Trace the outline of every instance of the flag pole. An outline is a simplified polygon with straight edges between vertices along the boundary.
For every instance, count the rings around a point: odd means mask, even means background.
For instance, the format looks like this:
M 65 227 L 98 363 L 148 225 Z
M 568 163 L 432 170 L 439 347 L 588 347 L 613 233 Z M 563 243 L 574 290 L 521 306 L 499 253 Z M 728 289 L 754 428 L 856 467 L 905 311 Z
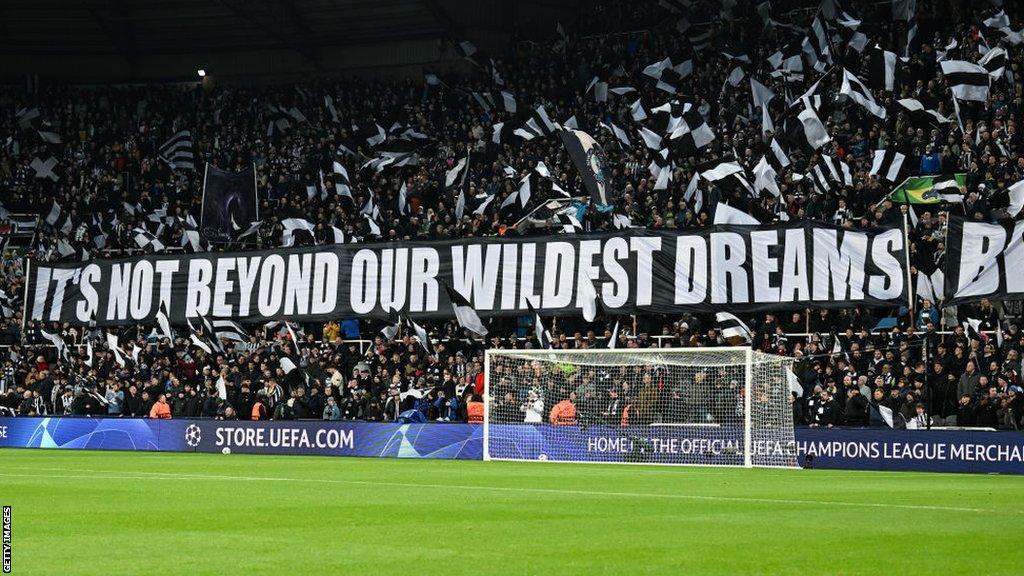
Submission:
M 915 296 L 912 287 L 910 267 L 910 251 L 909 228 L 907 213 L 902 214 L 903 220 L 904 243 L 905 249 L 906 283 L 906 288 L 908 296 L 908 309 L 911 315 L 912 323 L 914 319 Z
M 575 196 L 577 197 L 558 198 L 554 198 L 546 201 L 533 209 L 527 214 L 515 222 L 511 227 L 514 228 L 518 228 L 518 225 L 532 216 L 536 212 L 541 209 L 548 206 L 548 204 L 556 202 L 565 202 L 568 206 L 574 200 L 582 202 L 586 200 L 587 197 L 583 196 Z M 564 209 L 566 206 L 560 206 L 559 209 Z
M 879 201 L 879 202 L 872 206 L 872 211 L 873 211 L 886 200 L 891 198 L 892 194 L 898 189 L 904 186 L 908 182 L 911 177 L 907 177 L 907 178 L 894 188 L 892 188 L 888 194 Z
M 943 286 L 940 294 L 941 300 L 939 305 L 940 307 L 940 331 L 945 328 L 946 314 L 946 308 L 945 304 L 946 300 L 945 282 L 946 284 L 945 274 L 945 270 L 943 270 Z M 951 213 L 947 209 L 944 230 L 944 238 L 943 245 L 947 254 L 949 249 L 948 237 L 949 231 L 949 221 Z M 935 289 L 933 285 L 933 290 Z

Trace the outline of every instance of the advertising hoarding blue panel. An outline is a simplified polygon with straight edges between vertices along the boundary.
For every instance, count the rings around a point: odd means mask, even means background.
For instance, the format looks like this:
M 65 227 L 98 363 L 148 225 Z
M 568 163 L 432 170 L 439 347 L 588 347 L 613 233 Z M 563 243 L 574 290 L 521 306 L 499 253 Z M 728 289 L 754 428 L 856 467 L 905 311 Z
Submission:
M 312 421 L 290 422 L 60 418 L 0 418 L 0 447 L 198 452 L 221 452 L 283 454 L 481 460 L 483 431 L 481 425 L 455 424 L 410 424 Z M 1024 474 L 1024 432 L 916 431 L 881 429 L 797 429 L 794 446 L 754 443 L 753 450 L 761 455 L 796 450 L 800 466 L 815 468 Z M 491 426 L 491 456 L 501 458 L 621 462 L 686 462 L 713 464 L 742 464 L 742 442 L 735 442 L 735 435 L 704 428 L 647 427 L 572 427 L 508 425 Z
M 221 452 L 225 447 L 236 453 L 251 453 L 453 459 L 482 459 L 482 427 L 478 425 L 369 423 L 344 421 L 258 422 L 249 421 L 58 418 L 0 418 L 0 446 L 34 448 Z

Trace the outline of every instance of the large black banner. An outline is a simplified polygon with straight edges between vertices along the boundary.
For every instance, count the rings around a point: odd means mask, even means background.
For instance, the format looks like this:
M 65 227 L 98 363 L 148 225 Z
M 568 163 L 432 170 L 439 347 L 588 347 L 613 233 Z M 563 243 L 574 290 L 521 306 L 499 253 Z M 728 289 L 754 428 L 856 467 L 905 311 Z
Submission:
M 792 223 L 782 226 L 718 226 L 679 232 L 636 229 L 611 233 L 530 238 L 483 238 L 452 241 L 330 245 L 257 252 L 145 256 L 127 259 L 68 264 L 31 263 L 26 305 L 28 319 L 85 323 L 95 314 L 99 326 L 152 321 L 162 301 L 167 301 L 173 323 L 196 317 L 260 320 L 282 317 L 300 321 L 361 317 L 385 318 L 391 308 L 418 318 L 452 317 L 445 283 L 466 297 L 482 316 L 527 315 L 530 303 L 544 314 L 579 314 L 588 290 L 578 290 L 582 282 L 591 282 L 609 313 L 661 313 L 798 309 L 807 306 L 896 305 L 906 300 L 905 236 L 899 227 L 869 233 L 813 223 Z
M 254 166 L 239 173 L 229 172 L 207 164 L 205 173 L 200 226 L 203 237 L 212 242 L 229 242 L 242 231 L 248 229 L 250 223 L 258 220 L 258 202 Z
M 944 272 L 945 282 L 944 291 L 946 303 L 953 304 L 972 302 L 987 298 L 1006 300 L 1024 299 L 1024 220 L 1019 220 L 1005 225 L 971 221 L 951 214 L 948 227 L 946 261 Z

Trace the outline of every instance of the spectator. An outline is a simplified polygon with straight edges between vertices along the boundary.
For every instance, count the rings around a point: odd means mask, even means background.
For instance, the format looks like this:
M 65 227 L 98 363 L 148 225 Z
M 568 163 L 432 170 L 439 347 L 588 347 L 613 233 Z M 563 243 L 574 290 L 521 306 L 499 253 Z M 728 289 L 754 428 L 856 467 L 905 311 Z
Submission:
M 543 422 L 544 410 L 544 403 L 535 391 L 531 390 L 527 396 L 527 400 L 520 406 L 520 410 L 524 415 L 524 423 L 538 423 Z
M 975 415 L 974 417 L 975 408 L 970 394 L 963 394 L 960 398 L 957 411 L 956 421 L 956 425 L 960 427 L 971 427 L 975 425 Z
M 122 413 L 124 402 L 124 394 L 120 389 L 120 385 L 114 381 L 108 387 L 105 394 L 105 400 L 107 404 L 107 412 L 109 416 L 119 417 Z
M 334 397 L 328 397 L 327 404 L 324 408 L 322 414 L 322 419 L 325 420 L 336 421 L 341 419 L 341 410 L 338 406 Z
M 171 409 L 166 400 L 166 396 L 164 394 L 160 394 L 150 410 L 149 417 L 155 419 L 172 419 Z
M 867 426 L 868 422 L 868 404 L 867 400 L 860 392 L 859 387 L 853 386 L 847 390 L 848 397 L 846 403 L 844 414 L 845 420 L 845 424 L 849 426 Z

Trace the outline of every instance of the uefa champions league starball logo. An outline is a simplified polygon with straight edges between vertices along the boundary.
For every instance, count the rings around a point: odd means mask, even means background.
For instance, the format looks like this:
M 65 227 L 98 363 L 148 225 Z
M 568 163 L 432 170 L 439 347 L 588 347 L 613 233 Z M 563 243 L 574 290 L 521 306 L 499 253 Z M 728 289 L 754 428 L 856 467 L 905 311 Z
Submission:
M 201 430 L 196 424 L 191 424 L 186 428 L 184 436 L 186 444 L 191 447 L 197 447 L 201 441 Z

